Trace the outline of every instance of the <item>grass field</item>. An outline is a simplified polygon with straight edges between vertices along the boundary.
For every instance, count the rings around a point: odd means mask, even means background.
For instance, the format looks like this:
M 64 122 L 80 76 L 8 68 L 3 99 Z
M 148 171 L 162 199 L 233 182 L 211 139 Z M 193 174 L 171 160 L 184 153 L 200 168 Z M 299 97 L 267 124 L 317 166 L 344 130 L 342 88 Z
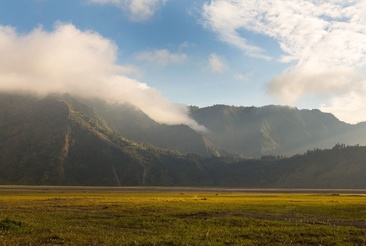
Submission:
M 359 194 L 335 194 L 255 193 L 234 193 L 225 191 L 163 190 L 144 190 L 82 189 L 53 189 L 49 187 L 42 189 L 0 189 L 0 245 L 226 245 L 366 245 L 366 196 Z

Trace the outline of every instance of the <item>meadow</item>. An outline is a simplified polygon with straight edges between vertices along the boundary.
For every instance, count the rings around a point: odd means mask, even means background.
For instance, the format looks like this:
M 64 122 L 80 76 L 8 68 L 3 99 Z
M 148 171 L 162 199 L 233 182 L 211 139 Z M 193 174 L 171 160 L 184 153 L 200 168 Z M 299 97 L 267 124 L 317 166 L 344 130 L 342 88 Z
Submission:
M 74 188 L 13 188 L 0 187 L 0 245 L 366 245 L 366 196 L 361 194 L 305 193 L 281 193 L 251 192 L 245 193 L 225 190 L 153 189 L 142 189 Z

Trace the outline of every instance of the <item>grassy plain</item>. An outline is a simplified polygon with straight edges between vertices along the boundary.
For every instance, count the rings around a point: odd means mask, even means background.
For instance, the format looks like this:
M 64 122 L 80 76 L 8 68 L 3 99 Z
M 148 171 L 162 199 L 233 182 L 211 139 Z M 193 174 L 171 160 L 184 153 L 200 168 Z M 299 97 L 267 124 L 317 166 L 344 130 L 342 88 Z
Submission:
M 124 191 L 111 189 L 55 189 L 50 188 L 40 189 L 2 189 L 0 191 L 0 245 L 226 245 L 366 245 L 366 196 L 358 194 L 317 194 L 237 193 L 218 191 L 167 190 L 163 191 L 153 190 Z

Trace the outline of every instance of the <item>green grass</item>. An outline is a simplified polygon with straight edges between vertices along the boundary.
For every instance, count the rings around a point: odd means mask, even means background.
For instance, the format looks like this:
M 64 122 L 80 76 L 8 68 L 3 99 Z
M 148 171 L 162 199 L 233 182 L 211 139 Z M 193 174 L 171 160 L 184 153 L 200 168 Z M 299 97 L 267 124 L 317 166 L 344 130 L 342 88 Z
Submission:
M 275 194 L 207 193 L 170 191 L 160 192 L 156 191 L 144 192 L 124 192 L 109 190 L 57 190 L 47 189 L 22 191 L 12 190 L 0 190 L 0 245 L 225 245 L 366 245 L 366 197 L 361 195 L 344 195 L 334 196 L 327 194 Z

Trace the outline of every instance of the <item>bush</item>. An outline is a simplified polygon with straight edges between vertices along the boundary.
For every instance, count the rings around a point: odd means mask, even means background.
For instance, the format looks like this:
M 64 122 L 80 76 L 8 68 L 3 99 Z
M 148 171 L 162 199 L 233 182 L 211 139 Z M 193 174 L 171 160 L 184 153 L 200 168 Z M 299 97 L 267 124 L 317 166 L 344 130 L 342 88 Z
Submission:
M 23 224 L 19 221 L 12 220 L 8 218 L 6 218 L 0 221 L 0 230 L 8 230 L 19 227 Z

